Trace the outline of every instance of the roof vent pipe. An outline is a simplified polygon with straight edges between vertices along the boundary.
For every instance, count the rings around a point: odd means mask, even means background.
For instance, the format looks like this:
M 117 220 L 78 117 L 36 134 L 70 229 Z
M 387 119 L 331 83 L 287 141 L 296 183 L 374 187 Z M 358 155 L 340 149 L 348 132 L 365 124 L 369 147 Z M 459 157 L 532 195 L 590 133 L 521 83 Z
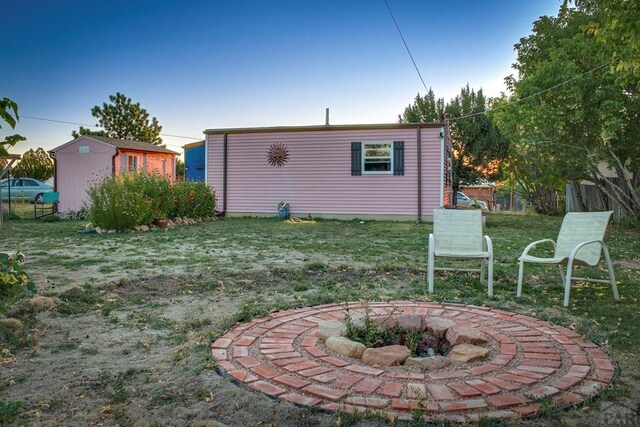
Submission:
M 329 108 L 326 108 L 326 118 L 325 125 L 329 126 Z

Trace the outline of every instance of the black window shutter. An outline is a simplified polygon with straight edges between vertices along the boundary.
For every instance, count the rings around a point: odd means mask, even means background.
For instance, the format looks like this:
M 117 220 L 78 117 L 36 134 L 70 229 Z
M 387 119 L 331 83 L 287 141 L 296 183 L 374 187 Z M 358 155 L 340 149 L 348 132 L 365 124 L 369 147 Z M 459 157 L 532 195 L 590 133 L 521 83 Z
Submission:
M 394 175 L 400 176 L 404 175 L 404 141 L 394 141 L 393 147 L 394 151 L 394 157 L 393 155 L 394 160 L 393 171 Z
M 362 146 L 361 142 L 351 142 L 351 176 L 360 176 L 362 173 Z

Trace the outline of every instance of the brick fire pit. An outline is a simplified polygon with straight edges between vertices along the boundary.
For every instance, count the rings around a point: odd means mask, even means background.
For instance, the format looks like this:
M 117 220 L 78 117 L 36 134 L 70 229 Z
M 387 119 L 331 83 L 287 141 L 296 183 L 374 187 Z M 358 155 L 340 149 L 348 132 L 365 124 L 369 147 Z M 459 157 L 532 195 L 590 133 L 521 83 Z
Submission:
M 316 336 L 319 323 L 330 320 L 345 320 L 345 304 L 334 304 L 284 311 L 240 325 L 211 344 L 212 355 L 217 358 L 218 371 L 256 390 L 300 405 L 313 406 L 332 411 L 376 411 L 394 419 L 412 419 L 412 411 L 422 410 L 426 420 L 477 421 L 480 417 L 509 418 L 536 413 L 542 405 L 536 401 L 547 396 L 561 407 L 576 405 L 596 394 L 613 381 L 615 369 L 610 356 L 598 346 L 582 339 L 575 331 L 527 316 L 501 310 L 467 305 L 399 301 L 386 303 L 370 303 L 366 305 L 372 317 L 399 314 L 446 318 L 461 326 L 476 328 L 487 336 L 492 354 L 480 362 L 450 366 L 441 369 L 428 371 L 400 366 L 379 368 L 366 365 L 360 360 L 341 356 L 332 352 Z M 347 303 L 351 314 L 366 309 L 361 303 Z

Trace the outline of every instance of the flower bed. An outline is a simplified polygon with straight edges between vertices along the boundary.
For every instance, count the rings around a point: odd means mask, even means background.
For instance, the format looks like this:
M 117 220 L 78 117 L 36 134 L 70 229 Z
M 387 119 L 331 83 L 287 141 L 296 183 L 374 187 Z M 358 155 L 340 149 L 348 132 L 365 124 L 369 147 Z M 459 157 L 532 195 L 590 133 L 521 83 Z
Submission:
M 163 176 L 138 174 L 133 173 L 109 177 L 89 188 L 88 193 L 90 200 L 89 216 L 94 226 L 104 230 L 130 230 L 145 226 L 150 227 L 157 221 L 167 221 L 172 218 L 177 223 L 213 217 L 216 204 L 216 198 L 212 189 L 203 182 L 180 181 L 171 185 Z

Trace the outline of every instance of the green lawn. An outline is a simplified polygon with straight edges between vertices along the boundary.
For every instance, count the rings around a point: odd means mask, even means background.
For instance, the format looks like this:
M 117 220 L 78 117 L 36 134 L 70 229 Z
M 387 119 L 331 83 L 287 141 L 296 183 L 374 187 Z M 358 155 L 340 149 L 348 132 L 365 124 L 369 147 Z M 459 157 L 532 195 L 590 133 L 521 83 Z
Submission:
M 3 201 L 3 209 L 10 213 L 10 217 L 17 220 L 22 219 L 34 219 L 34 207 L 33 203 L 21 201 L 17 201 L 13 200 L 9 206 L 9 201 Z
M 489 300 L 476 274 L 437 273 L 434 296 L 427 296 L 425 287 L 426 261 L 426 237 L 432 228 L 431 224 L 355 221 L 320 221 L 316 224 L 285 224 L 278 220 L 230 218 L 200 225 L 153 232 L 94 235 L 77 234 L 83 223 L 72 221 L 49 223 L 38 221 L 8 221 L 0 232 L 3 250 L 20 249 L 29 256 L 25 269 L 41 279 L 44 271 L 50 280 L 72 280 L 76 285 L 108 283 L 104 273 L 116 272 L 115 277 L 137 278 L 172 273 L 205 275 L 209 272 L 232 276 L 248 272 L 265 271 L 278 276 L 296 276 L 297 288 L 324 289 L 304 295 L 320 294 L 324 300 L 414 298 L 482 304 L 525 312 L 535 312 L 540 317 L 576 326 L 617 348 L 640 348 L 640 332 L 631 319 L 638 319 L 640 264 L 640 239 L 637 231 L 615 226 L 609 228 L 606 239 L 614 261 L 621 301 L 616 304 L 606 284 L 580 283 L 573 285 L 569 309 L 562 308 L 563 289 L 556 269 L 527 264 L 525 272 L 525 284 L 522 299 L 515 298 L 517 258 L 528 243 L 541 238 L 556 237 L 562 218 L 527 215 L 489 214 L 485 232 L 493 239 L 495 258 L 495 297 Z M 348 286 L 339 286 L 342 281 L 348 282 Z
M 528 243 L 539 239 L 556 237 L 562 218 L 530 215 L 490 214 L 485 231 L 493 240 L 495 257 L 494 298 L 488 300 L 485 287 L 474 274 L 436 273 L 435 293 L 429 296 L 426 291 L 427 236 L 432 224 L 319 220 L 316 224 L 287 225 L 276 219 L 230 218 L 192 226 L 142 233 L 80 234 L 83 223 L 76 221 L 47 222 L 28 220 L 9 220 L 0 231 L 1 250 L 21 249 L 28 257 L 24 267 L 45 295 L 60 296 L 64 303 L 57 308 L 59 316 L 74 316 L 80 313 L 95 313 L 110 321 L 112 312 L 125 310 L 130 328 L 139 325 L 172 331 L 168 337 L 180 344 L 181 360 L 191 360 L 189 354 L 202 351 L 195 346 L 183 348 L 189 341 L 178 327 L 179 323 L 167 320 L 164 310 L 173 306 L 175 297 L 193 296 L 203 300 L 222 294 L 234 303 L 227 305 L 222 321 L 194 317 L 191 321 L 195 330 L 211 339 L 235 322 L 281 309 L 349 300 L 373 301 L 402 299 L 458 302 L 497 307 L 530 315 L 572 328 L 610 350 L 623 369 L 616 386 L 608 392 L 613 398 L 640 394 L 640 330 L 635 323 L 639 321 L 640 239 L 637 231 L 619 226 L 611 226 L 605 238 L 614 261 L 621 301 L 615 302 L 607 284 L 574 283 L 569 308 L 562 307 L 563 289 L 557 269 L 526 265 L 523 298 L 515 298 L 517 258 Z M 87 291 L 81 299 L 63 293 L 74 286 L 83 286 Z M 13 342 L 12 352 L 28 351 L 31 340 Z M 0 304 L 0 315 L 7 315 L 16 299 L 5 299 Z M 108 295 L 126 291 L 128 297 L 116 300 Z

